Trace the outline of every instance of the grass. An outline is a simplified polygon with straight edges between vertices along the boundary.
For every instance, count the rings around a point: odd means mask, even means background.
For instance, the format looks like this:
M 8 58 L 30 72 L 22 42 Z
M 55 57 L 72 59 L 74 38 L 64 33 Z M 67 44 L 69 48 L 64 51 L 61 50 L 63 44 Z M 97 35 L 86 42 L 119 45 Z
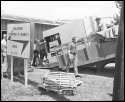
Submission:
M 33 72 L 29 72 L 28 75 L 28 85 L 29 86 L 25 87 L 23 81 L 24 83 L 24 78 L 20 77 L 19 79 L 22 81 L 20 81 L 17 79 L 12 83 L 9 79 L 5 78 L 4 77 L 1 81 L 1 101 L 110 101 L 112 100 L 112 96 L 113 84 L 113 78 L 111 77 L 98 76 L 96 75 L 82 74 L 82 78 L 78 79 L 83 81 L 83 83 L 82 85 L 77 87 L 77 90 L 78 94 L 74 96 L 63 96 L 63 97 L 59 95 L 55 92 L 51 91 L 50 92 L 46 92 L 46 90 L 42 88 L 38 87 L 35 86 L 39 84 L 40 84 L 42 76 L 47 72 L 50 70 L 44 69 L 35 69 L 35 71 Z

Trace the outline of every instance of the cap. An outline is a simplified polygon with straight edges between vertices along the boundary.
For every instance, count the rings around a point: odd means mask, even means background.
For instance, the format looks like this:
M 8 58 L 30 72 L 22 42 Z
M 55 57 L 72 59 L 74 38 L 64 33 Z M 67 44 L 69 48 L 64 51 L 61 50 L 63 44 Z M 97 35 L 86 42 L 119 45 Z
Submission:
M 74 39 L 79 38 L 75 36 L 71 38 L 73 39 L 71 40 L 76 40 Z
M 94 20 L 98 21 L 96 20 L 102 20 L 100 19 L 102 18 L 98 17 Z

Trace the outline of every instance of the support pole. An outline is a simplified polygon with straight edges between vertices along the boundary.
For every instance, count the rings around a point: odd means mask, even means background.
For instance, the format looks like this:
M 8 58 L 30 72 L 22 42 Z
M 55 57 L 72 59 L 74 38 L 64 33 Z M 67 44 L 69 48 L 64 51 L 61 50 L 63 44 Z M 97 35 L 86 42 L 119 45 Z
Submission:
M 64 60 L 64 61 L 67 67 L 67 63 L 65 53 L 64 55 L 62 44 L 61 46 L 62 53 Z
M 112 101 L 124 101 L 124 1 L 120 1 L 122 2 L 121 8 L 120 21 L 118 33 L 117 48 L 116 55 L 116 59 L 115 63 L 116 61 L 115 70 L 114 80 L 113 87 L 113 96 Z
M 11 80 L 13 83 L 13 56 L 11 56 Z
M 1 74 L 1 79 L 3 79 L 3 68 L 1 65 Z M 2 54 L 1 52 L 1 64 L 2 65 L 3 65 L 3 61 Z
M 88 56 L 89 60 L 91 60 L 91 59 L 87 45 L 86 41 L 87 37 L 86 39 L 84 38 L 88 36 L 87 35 L 84 22 L 83 20 L 83 24 L 85 31 L 85 35 L 87 36 L 83 36 L 84 43 Z
M 25 86 L 27 86 L 27 73 L 28 63 L 28 59 L 24 59 L 24 68 L 25 80 Z
M 56 57 L 59 65 L 59 67 L 61 67 L 58 56 L 57 51 L 57 49 L 56 51 L 54 46 L 54 52 L 56 53 Z

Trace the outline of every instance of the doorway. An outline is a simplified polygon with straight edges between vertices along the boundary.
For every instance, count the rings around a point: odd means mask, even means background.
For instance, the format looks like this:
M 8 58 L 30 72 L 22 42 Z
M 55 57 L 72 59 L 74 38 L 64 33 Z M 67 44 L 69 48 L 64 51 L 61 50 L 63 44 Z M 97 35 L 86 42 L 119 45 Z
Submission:
M 3 39 L 3 35 L 6 34 L 7 34 L 7 30 L 1 30 L 1 41 Z

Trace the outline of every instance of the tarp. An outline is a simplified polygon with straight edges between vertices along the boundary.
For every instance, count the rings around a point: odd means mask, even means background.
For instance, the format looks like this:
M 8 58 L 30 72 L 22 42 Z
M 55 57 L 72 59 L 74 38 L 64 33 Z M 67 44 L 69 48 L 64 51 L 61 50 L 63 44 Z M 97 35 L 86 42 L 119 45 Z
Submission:
M 118 25 L 114 25 L 114 26 L 106 30 L 105 30 L 91 34 L 92 35 L 87 36 L 88 41 L 92 41 L 98 39 L 96 38 L 101 39 L 102 39 L 106 41 L 111 41 L 112 39 L 116 39 L 118 36 L 118 28 L 119 26 Z
M 101 32 L 97 32 L 95 33 L 103 36 L 103 37 L 108 38 L 117 38 L 118 34 L 118 25 L 114 25 L 114 26 L 106 30 L 100 31 Z

